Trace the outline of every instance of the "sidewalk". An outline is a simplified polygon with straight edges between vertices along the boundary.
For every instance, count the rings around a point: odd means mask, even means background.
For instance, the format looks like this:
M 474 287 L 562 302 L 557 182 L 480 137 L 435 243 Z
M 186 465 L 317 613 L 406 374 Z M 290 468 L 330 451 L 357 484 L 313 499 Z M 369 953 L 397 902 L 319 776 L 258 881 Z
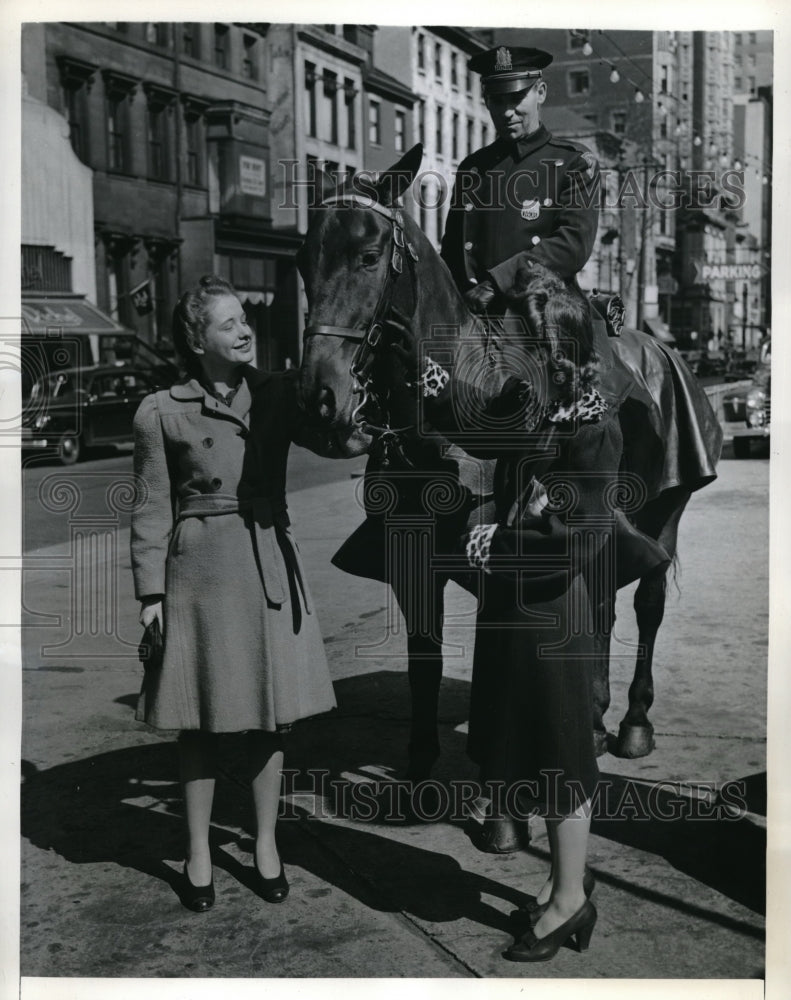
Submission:
M 727 653 L 742 665 L 737 692 L 721 657 L 712 658 L 710 642 L 721 626 L 717 607 L 700 596 L 705 585 L 716 589 L 716 568 L 685 565 L 684 604 L 670 608 L 661 638 L 665 674 L 653 713 L 658 748 L 644 760 L 599 760 L 616 798 L 633 803 L 633 821 L 596 820 L 589 859 L 597 878 L 598 922 L 589 951 L 582 955 L 565 947 L 550 964 L 521 965 L 505 962 L 500 954 L 511 942 L 507 913 L 540 887 L 548 871 L 546 830 L 536 821 L 529 852 L 499 857 L 476 852 L 457 820 L 445 818 L 433 823 L 364 821 L 338 806 L 353 784 L 394 775 L 403 763 L 409 725 L 403 635 L 387 639 L 389 591 L 384 587 L 333 569 L 328 559 L 358 520 L 350 482 L 302 490 L 289 498 L 291 511 L 324 632 L 339 705 L 338 712 L 296 727 L 285 764 L 297 773 L 283 802 L 290 815 L 279 824 L 280 846 L 292 889 L 287 903 L 271 907 L 253 894 L 251 876 L 252 822 L 240 739 L 227 736 L 214 816 L 216 906 L 205 915 L 182 908 L 172 890 L 183 855 L 174 739 L 152 733 L 132 718 L 142 670 L 134 657 L 140 630 L 131 590 L 127 531 L 93 561 L 107 570 L 96 609 L 72 602 L 72 580 L 80 578 L 67 548 L 34 552 L 23 598 L 29 615 L 63 615 L 62 625 L 26 629 L 22 818 L 23 846 L 21 967 L 23 976 L 160 977 L 276 977 L 753 978 L 763 976 L 763 895 L 765 835 L 760 821 L 641 817 L 653 782 L 682 782 L 684 802 L 712 803 L 716 785 L 765 770 L 763 677 L 756 645 L 766 631 L 745 594 Z M 451 587 L 447 641 L 462 648 L 447 664 L 441 702 L 443 756 L 435 770 L 440 783 L 476 777 L 464 751 L 470 669 L 472 601 Z M 624 662 L 615 661 L 610 727 L 624 711 L 632 657 L 631 591 L 619 595 L 618 638 Z M 720 481 L 694 499 L 682 523 L 682 537 L 711 543 L 711 504 L 745 503 Z M 668 785 L 654 801 L 671 818 L 678 797 Z M 763 528 L 758 518 L 743 546 L 755 553 Z M 325 796 L 313 793 L 316 768 L 326 769 Z M 112 598 L 114 550 L 118 552 L 117 601 Z

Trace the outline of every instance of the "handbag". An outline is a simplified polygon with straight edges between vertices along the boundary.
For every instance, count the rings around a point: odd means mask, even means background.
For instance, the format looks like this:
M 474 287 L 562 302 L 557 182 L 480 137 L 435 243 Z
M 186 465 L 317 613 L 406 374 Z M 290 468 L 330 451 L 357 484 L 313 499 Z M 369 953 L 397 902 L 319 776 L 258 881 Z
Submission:
M 163 660 L 164 646 L 162 631 L 160 627 L 159 619 L 155 617 L 151 623 L 145 628 L 141 642 L 138 649 L 138 658 L 143 663 L 145 675 L 161 670 Z

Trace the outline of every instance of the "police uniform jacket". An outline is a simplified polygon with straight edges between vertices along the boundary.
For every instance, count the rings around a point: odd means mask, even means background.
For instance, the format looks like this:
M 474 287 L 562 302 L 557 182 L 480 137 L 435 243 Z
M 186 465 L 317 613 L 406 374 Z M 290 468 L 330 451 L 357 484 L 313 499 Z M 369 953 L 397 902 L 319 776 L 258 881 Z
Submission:
M 501 139 L 467 157 L 458 168 L 441 253 L 462 293 L 478 282 L 489 278 L 504 296 L 513 289 L 518 269 L 528 260 L 537 260 L 566 280 L 572 280 L 587 262 L 593 247 L 598 224 L 599 170 L 597 160 L 584 146 L 569 140 L 556 138 L 542 125 L 536 132 L 515 142 Z

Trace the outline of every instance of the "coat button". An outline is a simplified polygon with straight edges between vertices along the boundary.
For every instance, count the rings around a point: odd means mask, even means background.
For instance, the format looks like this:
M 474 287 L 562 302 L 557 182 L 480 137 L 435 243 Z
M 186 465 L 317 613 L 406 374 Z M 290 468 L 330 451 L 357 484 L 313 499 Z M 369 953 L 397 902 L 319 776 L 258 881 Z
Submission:
M 219 478 L 212 478 L 211 485 L 214 490 L 219 490 L 222 486 L 222 480 Z
M 537 245 L 541 242 L 541 238 L 539 237 L 540 236 L 534 235 L 531 240 L 531 241 L 534 246 Z
M 202 442 L 203 447 L 208 449 L 212 447 L 214 443 L 213 439 L 210 437 L 205 437 Z
M 473 248 L 473 243 L 469 241 L 468 241 L 464 243 L 464 250 L 468 252 L 472 250 Z
M 464 207 L 465 211 L 468 212 L 472 211 L 474 207 L 472 203 L 468 202 L 467 202 Z
M 543 204 L 546 208 L 547 207 L 551 206 L 553 203 L 552 198 L 548 197 L 543 200 Z

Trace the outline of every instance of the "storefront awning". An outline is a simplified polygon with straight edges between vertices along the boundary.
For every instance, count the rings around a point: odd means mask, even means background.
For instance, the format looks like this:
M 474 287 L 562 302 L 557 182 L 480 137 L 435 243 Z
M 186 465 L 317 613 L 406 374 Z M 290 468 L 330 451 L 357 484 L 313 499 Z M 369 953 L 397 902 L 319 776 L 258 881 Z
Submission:
M 676 344 L 676 339 L 668 329 L 662 320 L 656 317 L 645 318 L 643 322 L 644 330 L 657 339 L 664 343 L 672 345 Z
M 122 335 L 131 333 L 116 321 L 80 296 L 67 294 L 55 295 L 38 294 L 22 296 L 22 315 L 30 332 L 37 335 L 55 335 L 61 333 L 103 335 Z

